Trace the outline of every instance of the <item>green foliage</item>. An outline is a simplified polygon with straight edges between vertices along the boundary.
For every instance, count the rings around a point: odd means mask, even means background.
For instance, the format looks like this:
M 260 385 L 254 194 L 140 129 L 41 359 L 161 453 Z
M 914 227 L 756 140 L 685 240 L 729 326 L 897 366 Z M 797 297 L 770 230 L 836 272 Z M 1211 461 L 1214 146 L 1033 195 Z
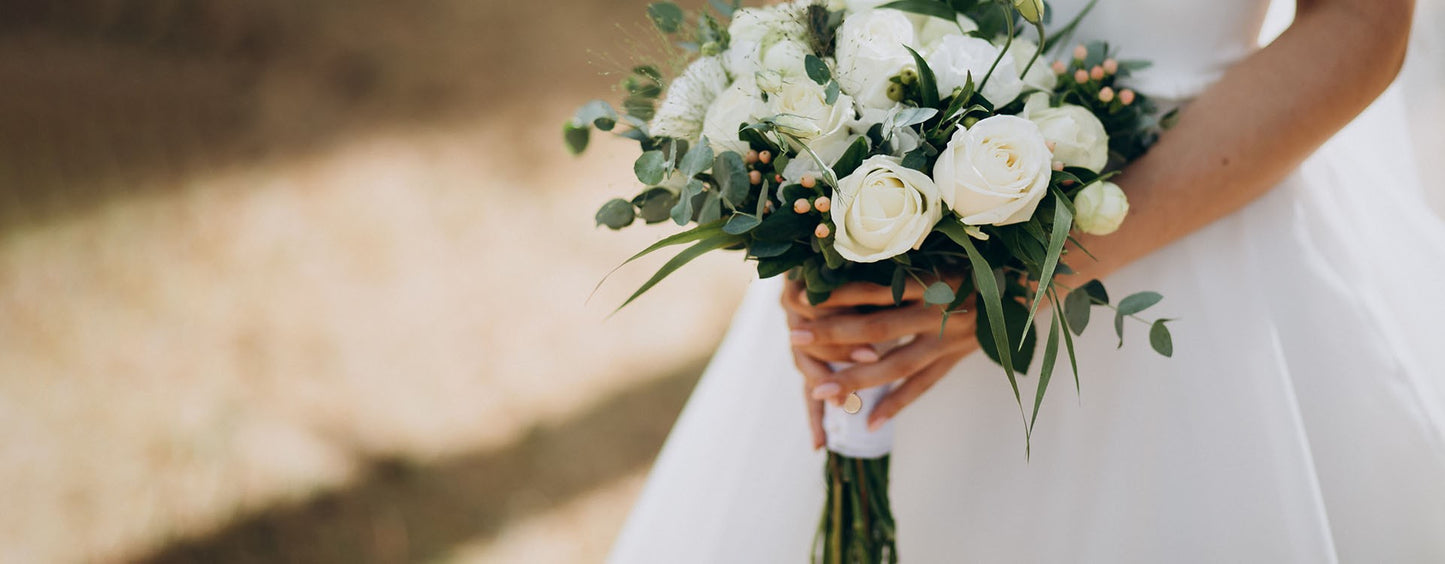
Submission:
M 742 213 L 735 213 L 726 223 L 723 228 L 724 232 L 733 235 L 742 235 L 756 228 L 761 224 L 761 220 L 757 217 L 753 215 Z
M 1028 317 L 1028 309 L 1015 299 L 1004 297 L 999 303 L 1002 322 L 996 326 L 992 323 L 994 318 L 990 307 L 977 308 L 977 336 L 981 348 L 990 359 L 1002 365 L 1004 354 L 997 348 L 1003 340 L 1002 346 L 1009 347 L 1015 370 L 1020 373 L 1026 372 L 1031 364 L 1037 343 L 1035 331 L 1031 328 L 1021 333 L 996 334 L 994 330 L 1009 331 L 1008 327 L 1022 327 Z
M 645 185 L 658 185 L 664 180 L 667 170 L 668 160 L 661 150 L 651 150 L 643 153 L 634 163 L 634 172 L 637 179 Z
M 899 0 L 878 6 L 879 9 L 892 9 L 939 18 L 952 22 L 959 12 L 947 3 L 936 0 Z
M 1124 298 L 1117 305 L 1114 325 L 1119 341 L 1119 347 L 1122 347 L 1124 336 L 1123 329 L 1125 317 L 1139 313 L 1159 302 L 1163 298 L 1159 293 L 1146 291 L 1133 294 Z
M 638 210 L 638 217 L 642 218 L 647 224 L 653 224 L 665 221 L 671 217 L 671 211 L 679 202 L 679 197 L 667 188 L 655 187 L 647 190 L 639 195 L 631 202 Z
M 714 177 L 723 200 L 730 209 L 735 209 L 742 205 L 749 192 L 750 186 L 747 169 L 741 155 L 732 151 L 728 151 L 716 156 L 714 163 Z
M 636 216 L 632 203 L 621 199 L 612 199 L 604 204 L 595 215 L 596 225 L 606 225 L 609 229 L 618 230 L 632 224 Z
M 1081 335 L 1087 326 L 1090 318 L 1091 309 L 1093 305 L 1092 300 L 1088 292 L 1082 288 L 1078 288 L 1068 293 L 1063 305 L 1064 312 L 1069 328 L 1076 334 Z
M 586 126 L 579 126 L 572 123 L 564 124 L 564 141 L 566 146 L 570 153 L 574 155 L 581 154 L 588 146 L 590 138 L 590 128 Z
M 668 1 L 650 3 L 647 8 L 647 16 L 660 31 L 667 34 L 671 34 L 678 31 L 685 18 L 683 10 L 675 3 Z
M 691 178 L 713 167 L 715 154 L 705 137 L 700 143 L 690 149 L 678 165 L 679 172 L 685 177 Z
M 868 140 L 864 137 L 859 137 L 848 147 L 832 168 L 838 178 L 842 178 L 852 174 L 862 163 L 867 157 L 870 151 Z
M 939 105 L 939 99 L 935 75 L 923 57 L 911 47 L 905 46 L 916 62 L 919 79 L 918 86 L 920 98 L 920 107 L 935 107 Z
M 1160 319 L 1151 324 L 1150 335 L 1150 342 L 1153 349 L 1159 354 L 1166 357 L 1172 357 L 1173 350 L 1172 337 L 1169 330 L 1165 324 L 1168 320 Z
M 947 283 L 939 281 L 932 284 L 925 290 L 924 297 L 925 303 L 931 305 L 946 305 L 950 304 L 954 301 L 955 297 L 954 291 Z M 899 301 L 896 295 L 894 301 Z
M 720 234 L 702 240 L 677 255 L 666 263 L 646 282 L 627 299 L 622 305 L 617 308 L 618 312 L 672 273 L 694 259 L 710 251 L 735 245 L 745 241 L 742 237 L 724 234 Z
M 684 226 L 694 219 L 694 205 L 698 197 L 703 195 L 704 186 L 701 182 L 693 177 L 685 186 L 678 200 L 670 212 L 670 216 L 677 225 Z
M 805 69 L 808 77 L 821 86 L 826 86 L 832 79 L 832 75 L 825 62 L 818 57 L 812 54 L 808 54 L 805 58 Z

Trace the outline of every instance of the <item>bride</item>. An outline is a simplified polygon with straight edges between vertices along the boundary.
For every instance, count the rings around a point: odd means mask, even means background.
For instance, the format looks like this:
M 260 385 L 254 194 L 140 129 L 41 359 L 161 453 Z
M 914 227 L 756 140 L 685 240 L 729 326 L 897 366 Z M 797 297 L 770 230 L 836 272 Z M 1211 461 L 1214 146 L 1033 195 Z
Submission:
M 823 498 L 821 405 L 878 383 L 897 386 L 869 415 L 872 423 L 896 422 L 891 491 L 904 562 L 1445 562 L 1445 362 L 1439 354 L 1445 316 L 1445 226 L 1428 211 L 1410 154 L 1404 107 L 1382 103 L 1351 123 L 1391 82 L 1403 60 L 1412 6 L 1411 0 L 1298 0 L 1296 20 L 1277 41 L 1255 48 L 1268 0 L 1100 0 L 1084 20 L 1074 40 L 1108 39 L 1126 54 L 1155 61 L 1134 80 L 1139 91 L 1183 107 L 1178 124 L 1116 180 L 1128 192 L 1133 211 L 1115 236 L 1082 239 L 1098 261 L 1075 259 L 1072 285 L 1100 277 L 1122 293 L 1155 288 L 1167 297 L 1158 314 L 1175 319 L 1175 358 L 1163 359 L 1141 346 L 1117 350 L 1113 335 L 1096 327 L 1077 342 L 1082 387 L 1076 398 L 1059 392 L 1044 403 L 1026 460 L 1009 384 L 977 349 L 969 316 L 958 316 L 940 336 L 937 311 L 920 306 L 860 315 L 845 306 L 892 303 L 887 288 L 853 285 L 814 309 L 776 279 L 754 283 L 728 336 L 679 420 L 611 557 L 616 562 L 798 562 L 807 559 Z M 1084 8 L 1085 0 L 1056 0 L 1053 22 L 1067 21 Z M 913 343 L 881 355 L 867 344 L 913 336 Z M 857 363 L 834 372 L 829 362 Z

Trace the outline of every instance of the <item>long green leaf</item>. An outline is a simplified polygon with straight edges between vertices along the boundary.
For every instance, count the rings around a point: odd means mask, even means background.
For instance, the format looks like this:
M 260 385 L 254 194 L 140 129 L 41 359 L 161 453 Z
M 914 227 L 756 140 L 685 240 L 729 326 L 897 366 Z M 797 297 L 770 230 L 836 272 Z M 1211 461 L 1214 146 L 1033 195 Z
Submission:
M 950 5 L 934 0 L 899 0 L 878 7 L 878 9 L 894 9 L 906 12 L 930 16 L 943 19 L 952 22 L 956 21 L 957 12 Z
M 935 228 L 963 247 L 970 261 L 976 286 L 990 322 L 997 320 L 999 330 L 990 330 L 993 340 L 1020 411 L 1021 418 L 1025 417 L 1012 357 L 1012 350 L 1007 341 L 1007 325 L 1003 311 L 1002 301 L 1003 297 L 994 276 L 992 267 L 979 252 L 963 228 L 963 224 L 951 217 L 945 217 Z M 1027 419 L 1023 419 L 1025 424 L 1027 429 Z
M 939 93 L 937 88 L 935 75 L 923 57 L 911 47 L 905 46 L 914 59 L 918 67 L 919 85 L 922 107 L 937 107 L 939 103 Z
M 668 276 L 689 262 L 707 252 L 737 244 L 744 240 L 742 236 L 721 235 L 703 240 L 683 251 L 663 265 L 659 270 L 621 305 L 612 313 L 614 314 L 624 308 Z
M 1051 282 L 1059 261 L 1072 224 L 1073 216 L 1065 205 L 1061 202 L 1056 202 L 1053 227 L 1045 260 L 1028 318 L 1023 329 L 1024 333 L 1028 332 L 1032 326 L 1033 321 L 1040 303 Z
M 645 249 L 629 258 L 608 272 L 597 284 L 592 293 L 594 294 L 608 278 L 618 270 L 630 263 L 665 247 L 687 243 L 723 234 L 723 227 L 726 221 L 722 219 L 673 235 L 658 241 Z
M 1051 375 L 1055 365 L 1059 346 L 1060 323 L 1057 316 L 1051 316 L 1052 320 L 1051 327 L 1044 351 L 1043 361 L 1037 386 L 1035 402 L 1029 426 L 1030 437 L 1035 426 L 1044 396 L 1051 379 Z
M 1065 330 L 1063 336 L 1070 362 L 1076 386 L 1076 395 L 1081 395 L 1081 389 L 1077 364 L 1072 337 L 1069 328 L 1067 319 L 1057 305 L 1055 307 L 1055 317 L 1062 321 Z M 1056 304 L 1058 304 L 1057 291 L 1051 291 L 1051 300 Z

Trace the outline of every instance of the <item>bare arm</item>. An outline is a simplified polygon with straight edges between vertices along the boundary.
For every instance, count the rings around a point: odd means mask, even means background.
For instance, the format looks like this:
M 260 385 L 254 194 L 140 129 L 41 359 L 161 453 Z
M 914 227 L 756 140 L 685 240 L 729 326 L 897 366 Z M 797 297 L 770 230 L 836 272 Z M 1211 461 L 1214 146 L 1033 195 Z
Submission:
M 1298 0 L 1296 21 L 1274 42 L 1231 68 L 1226 75 L 1181 112 L 1179 121 L 1148 154 L 1128 167 L 1116 180 L 1129 196 L 1132 211 L 1118 232 L 1105 237 L 1081 237 L 1081 241 L 1100 261 L 1073 260 L 1082 280 L 1105 276 L 1121 267 L 1226 216 L 1266 193 L 1379 95 L 1396 76 L 1405 55 L 1413 0 Z
M 1377 97 L 1390 84 L 1403 63 L 1414 0 L 1298 0 L 1295 22 L 1277 40 L 1231 68 L 1226 75 L 1183 110 L 1178 124 L 1144 157 L 1129 166 L 1117 180 L 1130 198 L 1131 212 L 1119 231 L 1104 237 L 1084 237 L 1080 240 L 1099 260 L 1070 260 L 1077 280 L 1103 277 L 1241 208 L 1267 192 Z M 975 349 L 971 325 L 966 335 L 920 342 L 906 356 L 892 353 L 876 361 L 834 373 L 815 360 L 820 351 L 846 351 L 928 330 L 921 322 L 889 323 L 852 316 L 828 317 L 809 305 L 784 295 L 794 333 L 795 352 L 812 398 L 837 401 L 855 389 L 906 378 L 908 382 L 879 404 L 869 421 L 880 424 L 917 398 L 955 362 Z M 853 303 L 891 304 L 889 289 L 859 283 L 846 289 Z M 814 422 L 815 443 L 821 444 L 821 428 Z M 821 408 L 814 402 L 812 412 L 815 418 Z

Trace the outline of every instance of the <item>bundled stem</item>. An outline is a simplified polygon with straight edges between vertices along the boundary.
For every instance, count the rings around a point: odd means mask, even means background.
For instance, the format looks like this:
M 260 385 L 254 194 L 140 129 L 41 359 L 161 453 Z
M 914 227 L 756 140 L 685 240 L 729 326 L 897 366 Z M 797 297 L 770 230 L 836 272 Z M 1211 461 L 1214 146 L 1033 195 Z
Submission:
M 825 474 L 827 493 L 824 509 L 813 548 L 812 561 L 816 564 L 855 564 L 896 563 L 898 559 L 895 540 L 895 526 L 887 493 L 889 478 L 889 456 L 873 459 L 854 458 L 829 451 Z

